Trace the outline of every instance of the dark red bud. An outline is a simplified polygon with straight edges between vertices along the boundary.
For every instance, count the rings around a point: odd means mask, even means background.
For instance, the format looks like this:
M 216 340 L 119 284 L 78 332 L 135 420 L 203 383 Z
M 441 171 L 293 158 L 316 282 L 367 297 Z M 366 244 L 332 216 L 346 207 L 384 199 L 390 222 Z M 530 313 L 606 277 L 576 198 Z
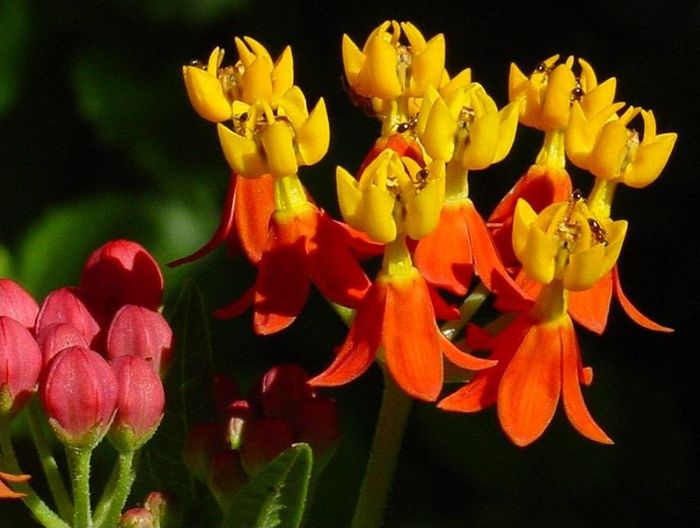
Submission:
M 125 355 L 138 356 L 149 362 L 154 370 L 163 376 L 166 371 L 172 356 L 172 330 L 161 314 L 143 307 L 134 305 L 126 305 L 117 312 L 109 328 L 107 339 L 107 352 L 110 359 Z
M 109 438 L 118 449 L 124 451 L 135 450 L 141 447 L 154 433 L 162 419 L 165 402 L 165 396 L 163 386 L 159 377 L 147 361 L 137 356 L 121 356 L 111 360 L 111 366 L 116 378 L 118 391 L 117 404 L 117 411 L 110 432 Z
M 240 450 L 242 464 L 247 474 L 252 477 L 258 474 L 270 462 L 278 455 L 291 446 L 294 441 L 294 435 L 289 423 L 283 420 L 271 418 L 265 418 L 246 424 L 243 440 Z
M 215 406 L 219 414 L 226 414 L 227 407 L 235 401 L 240 399 L 241 395 L 236 382 L 230 377 L 223 374 L 216 374 L 213 379 L 213 393 Z
M 338 409 L 333 399 L 321 397 L 301 399 L 296 405 L 290 419 L 296 437 L 296 441 L 308 443 L 316 456 L 332 455 L 340 437 L 340 423 Z
M 85 291 L 101 305 L 113 313 L 125 304 L 133 304 L 156 310 L 161 304 L 163 288 L 163 279 L 160 269 L 151 255 L 139 244 L 126 240 L 114 240 L 103 245 L 92 253 L 85 264 L 81 277 L 80 288 Z
M 34 299 L 20 286 L 16 283 L 8 279 L 0 279 L 0 316 L 7 316 L 17 321 L 27 328 L 33 328 L 35 323 L 39 308 Z
M 181 505 L 176 496 L 167 492 L 155 491 L 148 494 L 144 502 L 144 508 L 148 510 L 152 515 L 157 525 L 164 528 L 175 526 L 181 513 Z
M 223 425 L 216 423 L 203 423 L 195 426 L 189 430 L 185 439 L 183 451 L 183 458 L 185 465 L 192 475 L 202 481 L 206 481 L 209 472 L 209 468 L 212 458 L 218 453 L 230 450 L 226 440 L 226 432 Z
M 21 323 L 10 317 L 0 316 L 0 414 L 13 413 L 17 411 L 34 391 L 41 371 L 42 361 L 41 352 L 34 338 L 26 327 Z
M 94 315 L 88 307 L 83 296 L 76 289 L 67 287 L 52 292 L 46 297 L 37 317 L 36 330 L 37 335 L 50 325 L 60 323 L 68 323 L 79 331 L 89 345 L 93 347 L 93 342 L 100 331 L 100 326 Z
M 267 417 L 287 419 L 295 403 L 299 400 L 314 395 L 314 390 L 306 383 L 310 377 L 300 366 L 293 364 L 282 364 L 274 367 L 267 371 L 251 392 L 249 400 L 262 409 L 262 414 Z
M 40 384 L 40 395 L 50 423 L 63 442 L 74 447 L 88 447 L 95 446 L 108 430 L 116 409 L 117 397 L 117 381 L 110 366 L 97 352 L 78 346 L 65 349 L 57 354 L 51 361 Z
M 220 503 L 224 504 L 233 497 L 240 488 L 247 483 L 248 479 L 246 474 L 241 464 L 240 456 L 238 452 L 229 450 L 217 454 L 212 460 L 208 477 L 207 482 L 211 491 Z
M 55 323 L 43 328 L 37 337 L 37 342 L 41 350 L 43 357 L 43 365 L 46 366 L 54 356 L 64 349 L 73 346 L 79 346 L 87 348 L 88 345 L 82 333 L 70 324 L 66 323 Z

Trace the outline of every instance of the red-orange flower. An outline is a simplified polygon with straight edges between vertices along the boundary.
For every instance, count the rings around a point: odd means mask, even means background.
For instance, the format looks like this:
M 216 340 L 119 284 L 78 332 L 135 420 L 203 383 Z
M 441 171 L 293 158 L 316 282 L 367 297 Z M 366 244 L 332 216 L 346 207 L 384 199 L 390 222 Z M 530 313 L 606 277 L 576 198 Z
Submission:
M 27 496 L 25 493 L 15 492 L 5 483 L 20 483 L 25 482 L 30 479 L 30 475 L 17 475 L 1 472 L 0 473 L 0 499 L 6 498 L 9 499 L 20 499 Z
M 492 340 L 491 347 L 493 351 L 491 358 L 498 361 L 497 367 L 479 373 L 464 387 L 440 402 L 439 407 L 447 411 L 475 412 L 496 404 L 501 425 L 508 436 L 516 445 L 525 446 L 539 438 L 551 421 L 560 397 L 567 417 L 576 430 L 589 439 L 606 444 L 613 443 L 591 416 L 584 403 L 580 385 L 590 385 L 593 375 L 591 367 L 583 367 L 581 355 L 571 319 L 566 315 L 555 321 L 541 321 L 524 312 L 509 327 Z
M 252 304 L 254 311 L 253 328 L 257 334 L 271 334 L 287 328 L 297 317 L 306 301 L 309 292 L 310 280 L 314 282 L 325 296 L 332 301 L 345 306 L 356 307 L 371 284 L 353 255 L 348 242 L 348 232 L 322 210 L 308 202 L 292 214 L 288 211 L 274 212 L 271 217 L 269 233 L 264 237 L 265 243 L 258 265 L 258 273 L 255 284 L 243 297 L 218 310 L 215 315 L 222 318 L 235 317 Z
M 340 348 L 334 361 L 325 371 L 308 382 L 313 386 L 337 386 L 351 381 L 366 371 L 377 356 L 383 357 L 390 373 L 398 385 L 410 395 L 418 399 L 432 401 L 437 399 L 443 384 L 443 355 L 451 362 L 460 367 L 471 370 L 478 370 L 494 366 L 494 362 L 469 355 L 461 351 L 441 334 L 437 326 L 428 288 L 425 280 L 416 268 L 412 267 L 401 274 L 380 273 L 360 305 L 346 340 Z
M 257 178 L 242 178 L 232 172 L 221 218 L 216 231 L 205 245 L 193 253 L 170 263 L 171 268 L 202 258 L 224 242 L 228 246 L 229 252 L 233 253 L 240 249 L 253 264 L 257 264 L 261 258 L 269 227 L 270 218 L 275 208 L 272 177 L 268 175 L 263 175 Z

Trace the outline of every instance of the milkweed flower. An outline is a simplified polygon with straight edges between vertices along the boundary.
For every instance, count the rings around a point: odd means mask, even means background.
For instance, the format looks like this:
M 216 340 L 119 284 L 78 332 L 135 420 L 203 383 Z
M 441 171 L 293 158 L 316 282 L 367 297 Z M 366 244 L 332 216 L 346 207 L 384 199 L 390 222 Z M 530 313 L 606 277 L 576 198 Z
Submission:
M 416 398 L 428 401 L 436 400 L 443 384 L 443 355 L 451 362 L 461 367 L 474 370 L 491 367 L 494 363 L 463 353 L 439 332 L 428 286 L 418 269 L 413 266 L 406 242 L 406 236 L 417 240 L 427 235 L 436 227 L 444 194 L 444 160 L 435 160 L 422 169 L 412 158 L 401 158 L 394 150 L 388 149 L 378 155 L 367 167 L 358 181 L 340 166 L 336 173 L 338 194 L 342 214 L 351 226 L 366 233 L 375 241 L 386 244 L 381 271 L 359 305 L 348 335 L 331 365 L 308 383 L 317 386 L 333 386 L 347 383 L 365 372 L 376 358 L 384 360 L 392 377 L 405 392 Z
M 435 89 L 430 90 L 423 100 L 417 128 L 418 136 L 429 157 L 446 161 L 446 197 L 441 209 L 437 228 L 418 242 L 415 253 L 416 264 L 429 282 L 461 295 L 467 292 L 474 272 L 480 277 L 490 291 L 503 290 L 520 295 L 503 265 L 483 220 L 469 197 L 468 186 L 468 171 L 483 169 L 503 159 L 509 152 L 514 140 L 518 120 L 519 102 L 511 103 L 499 111 L 494 101 L 479 84 L 473 83 L 466 87 L 454 88 L 445 99 Z
M 582 198 L 549 205 L 539 215 L 522 199 L 516 207 L 513 235 L 513 246 L 526 274 L 543 285 L 533 306 L 519 316 L 500 334 L 491 340 L 492 359 L 499 361 L 496 367 L 479 373 L 464 387 L 440 402 L 439 407 L 449 411 L 474 412 L 496 403 L 501 426 L 516 445 L 524 446 L 536 440 L 550 423 L 560 398 L 570 422 L 585 437 L 603 443 L 613 443 L 592 418 L 583 401 L 580 384 L 589 385 L 592 380 L 592 369 L 584 368 L 572 322 L 567 311 L 569 293 L 589 289 L 612 269 L 619 255 L 627 226 L 625 221 L 609 222 L 605 239 L 595 227 L 598 220 L 587 207 Z

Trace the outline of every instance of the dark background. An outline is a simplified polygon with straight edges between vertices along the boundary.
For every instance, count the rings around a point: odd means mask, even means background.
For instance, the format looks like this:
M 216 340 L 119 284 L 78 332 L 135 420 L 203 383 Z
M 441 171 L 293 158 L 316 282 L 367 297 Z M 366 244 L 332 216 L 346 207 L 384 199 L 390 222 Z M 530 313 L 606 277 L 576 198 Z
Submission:
M 390 527 L 532 526 L 688 526 L 700 524 L 698 453 L 698 215 L 698 70 L 700 10 L 699 2 L 583 2 L 575 3 L 494 1 L 370 2 L 259 2 L 254 0 L 49 2 L 0 0 L 0 275 L 16 278 L 40 299 L 51 289 L 76 282 L 81 264 L 92 249 L 112 237 L 133 238 L 148 247 L 162 264 L 192 251 L 207 239 L 216 224 L 228 175 L 213 126 L 199 119 L 189 106 L 181 79 L 181 65 L 193 58 L 205 59 L 215 45 L 224 46 L 233 58 L 232 36 L 252 35 L 277 55 L 288 42 L 294 50 L 296 78 L 311 103 L 325 96 L 331 120 L 331 150 L 319 165 L 302 171 L 302 178 L 318 202 L 334 213 L 334 165 L 356 168 L 380 128 L 349 103 L 341 85 L 340 37 L 346 31 L 360 46 L 373 27 L 388 18 L 413 21 L 427 36 L 445 32 L 449 71 L 455 73 L 467 65 L 500 105 L 506 103 L 508 66 L 514 60 L 525 72 L 553 53 L 586 57 L 601 79 L 618 78 L 618 100 L 655 110 L 659 132 L 677 131 L 680 139 L 662 177 L 645 190 L 618 189 L 612 216 L 629 219 L 630 227 L 619 265 L 627 294 L 645 313 L 677 329 L 674 335 L 655 334 L 633 325 L 615 305 L 603 338 L 579 331 L 586 361 L 595 369 L 595 382 L 584 394 L 591 412 L 617 444 L 601 447 L 577 435 L 560 411 L 543 437 L 528 449 L 515 448 L 506 440 L 492 411 L 476 415 L 445 414 L 419 403 L 409 423 L 386 523 Z M 211 321 L 217 367 L 237 377 L 244 386 L 269 366 L 292 360 L 317 373 L 329 362 L 332 347 L 342 341 L 345 329 L 315 293 L 302 316 L 289 331 L 265 339 L 251 336 L 249 313 L 234 321 Z M 380 377 L 374 368 L 358 382 L 332 392 L 342 404 L 345 434 L 339 450 L 321 483 L 310 524 L 322 528 L 348 525 L 380 395 Z M 211 310 L 244 291 L 254 274 L 244 262 L 228 260 L 222 249 L 197 264 L 166 272 L 167 302 L 174 298 L 185 279 L 194 275 Z M 470 194 L 485 215 L 534 159 L 542 136 L 520 127 L 514 150 L 505 162 L 471 178 Z M 0 502 L 3 526 L 24 526 L 19 505 Z M 592 179 L 572 170 L 577 185 L 587 192 Z

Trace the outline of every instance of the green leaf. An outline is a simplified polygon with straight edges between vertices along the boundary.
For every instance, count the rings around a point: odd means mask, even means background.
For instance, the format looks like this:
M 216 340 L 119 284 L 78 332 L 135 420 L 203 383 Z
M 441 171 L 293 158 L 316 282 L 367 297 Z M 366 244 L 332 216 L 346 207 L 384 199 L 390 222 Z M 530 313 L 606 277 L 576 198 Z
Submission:
M 163 420 L 155 436 L 144 448 L 146 461 L 156 488 L 175 492 L 184 500 L 193 500 L 198 491 L 194 480 L 185 467 L 182 456 L 185 436 L 192 425 L 212 420 L 214 408 L 211 381 L 213 374 L 213 364 L 207 318 L 201 294 L 193 283 L 189 281 L 184 288 L 169 319 L 175 337 L 175 351 L 173 361 L 165 381 L 166 407 Z
M 304 512 L 313 461 L 310 447 L 306 444 L 295 444 L 277 457 L 253 480 L 244 486 L 232 499 L 225 516 L 228 521 L 224 524 L 233 528 L 297 528 L 301 523 Z
M 29 10 L 30 4 L 24 0 L 1 0 L 0 5 L 0 63 L 2 67 L 0 71 L 0 115 L 7 111 L 17 99 L 20 92 L 21 79 L 27 59 L 27 47 L 29 40 L 29 28 L 31 19 Z

